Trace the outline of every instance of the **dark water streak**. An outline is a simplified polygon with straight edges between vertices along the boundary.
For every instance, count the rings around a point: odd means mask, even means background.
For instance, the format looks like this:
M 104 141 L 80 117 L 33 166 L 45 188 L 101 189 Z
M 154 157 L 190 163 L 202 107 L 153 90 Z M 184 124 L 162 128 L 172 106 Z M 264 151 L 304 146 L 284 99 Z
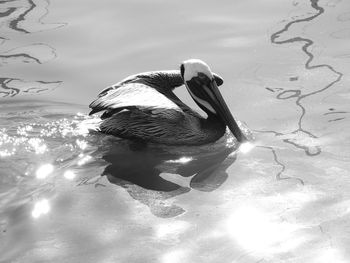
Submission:
M 310 0 L 311 4 L 311 7 L 315 9 L 317 13 L 307 17 L 293 20 L 289 22 L 280 30 L 272 34 L 270 38 L 271 43 L 280 45 L 300 42 L 304 43 L 301 49 L 306 54 L 308 58 L 305 63 L 305 67 L 307 70 L 311 70 L 319 68 L 326 68 L 336 74 L 337 78 L 320 89 L 302 95 L 302 90 L 291 89 L 282 91 L 275 97 L 281 100 L 293 98 L 293 97 L 297 98 L 295 103 L 301 110 L 301 114 L 298 121 L 298 128 L 291 134 L 297 134 L 298 132 L 302 132 L 308 135 L 312 138 L 319 138 L 309 131 L 303 128 L 303 119 L 306 113 L 306 110 L 301 101 L 306 98 L 323 92 L 330 88 L 342 79 L 343 74 L 335 69 L 330 65 L 326 64 L 310 65 L 314 59 L 314 55 L 309 50 L 310 46 L 314 45 L 314 41 L 310 39 L 297 36 L 286 40 L 278 40 L 281 35 L 289 30 L 292 25 L 295 24 L 305 22 L 309 22 L 324 13 L 325 9 L 318 5 L 319 0 Z M 257 146 L 271 150 L 275 163 L 281 167 L 280 171 L 276 175 L 276 180 L 294 179 L 298 180 L 304 186 L 304 182 L 301 178 L 293 177 L 281 177 L 287 166 L 280 161 L 279 160 L 276 150 L 270 146 Z M 309 156 L 315 156 L 321 154 L 321 149 L 318 145 L 315 152 L 311 152 L 309 147 L 304 145 L 299 144 L 293 141 L 293 139 L 283 139 L 283 142 L 290 144 L 299 149 L 301 149 Z M 255 132 L 264 133 L 271 133 L 277 136 L 282 136 L 285 134 L 271 130 L 265 131 L 256 130 Z M 336 118 L 338 119 L 330 120 L 329 122 L 341 120 L 345 118 Z M 275 90 L 269 88 L 265 88 L 271 92 L 275 92 Z M 295 78 L 291 79 L 291 81 L 298 80 Z M 342 114 L 346 112 L 338 112 Z
M 52 90 L 52 88 L 44 88 L 45 85 L 55 85 L 55 87 L 59 86 L 62 82 L 63 81 L 43 81 L 39 80 L 35 81 L 36 85 L 35 87 L 29 87 L 25 89 L 23 89 L 15 87 L 10 87 L 9 84 L 13 81 L 19 81 L 23 83 L 25 83 L 25 81 L 17 78 L 0 78 L 0 86 L 2 90 L 0 90 L 0 94 L 3 94 L 2 97 L 13 97 L 20 94 L 21 93 L 41 93 L 47 91 Z
M 3 0 L 1 1 L 0 2 L 1 3 L 14 2 L 18 0 Z
M 345 119 L 345 117 L 340 117 L 342 118 L 338 118 L 330 120 L 327 122 L 332 122 L 339 121 Z
M 286 176 L 288 177 L 282 177 L 282 175 L 284 172 L 287 166 L 280 161 L 279 162 L 278 156 L 274 148 L 270 146 L 257 146 L 260 148 L 264 148 L 270 150 L 271 150 L 272 154 L 273 154 L 274 162 L 281 167 L 280 171 L 275 175 L 276 180 L 283 180 L 294 179 L 298 181 L 303 185 L 304 185 L 304 181 L 301 178 L 295 177 Z
M 33 93 L 35 94 L 47 91 L 52 90 L 52 87 L 48 85 L 56 84 L 59 85 L 63 82 L 61 81 L 45 81 L 41 80 L 29 81 L 17 78 L 9 77 L 0 77 L 0 97 L 13 97 L 21 94 L 22 93 Z M 34 10 L 38 8 L 45 8 L 46 11 L 37 18 L 37 22 L 40 24 L 45 24 L 40 21 L 44 17 L 48 14 L 48 8 L 46 7 L 40 6 L 32 0 L 27 0 L 29 6 L 26 10 L 10 20 L 8 24 L 9 29 L 13 30 L 19 33 L 29 34 L 33 33 L 28 30 L 20 26 L 21 23 L 25 23 L 27 16 Z M 23 52 L 14 54 L 5 54 L 8 52 L 0 54 L 0 58 L 11 61 L 11 59 L 21 59 L 22 63 L 35 62 L 33 63 L 44 64 L 41 58 Z M 19 9 L 18 7 L 8 7 L 6 11 L 0 13 L 0 17 L 3 18 L 10 17 L 13 13 Z M 26 88 L 13 86 L 10 86 L 10 83 L 16 81 L 23 83 L 31 83 L 30 87 Z M 44 43 L 35 43 L 36 45 L 40 44 L 51 49 L 55 59 L 57 57 L 56 52 L 54 48 Z M 4 43 L 4 41 L 11 41 L 4 36 L 0 36 L 0 39 L 3 41 L 0 45 Z M 5 3 L 16 2 L 12 0 L 5 1 L 1 1 L 0 6 Z M 50 5 L 49 1 L 46 1 L 48 7 Z M 61 24 L 57 27 L 60 27 L 65 24 Z M 37 84 L 33 87 L 33 83 Z
M 4 91 L 0 91 L 0 94 L 4 94 L 3 97 L 7 97 L 8 96 L 12 97 L 18 94 L 21 91 L 18 89 L 13 87 L 9 87 L 7 84 L 11 81 L 14 80 L 18 80 L 20 79 L 4 78 L 0 78 L 0 85 L 3 90 L 6 90 Z
M 343 111 L 337 111 L 335 112 L 329 112 L 322 114 L 324 115 L 339 114 L 344 114 L 349 112 Z
M 5 55 L 0 55 L 0 58 L 17 58 L 15 57 L 20 58 L 24 58 L 23 61 L 26 57 L 26 59 L 32 60 L 37 63 L 40 64 L 42 64 L 40 60 L 37 58 L 25 53 L 17 53 L 19 54 Z
M 21 14 L 15 19 L 11 21 L 10 20 L 9 27 L 12 29 L 21 32 L 26 33 L 30 33 L 30 32 L 20 27 L 19 26 L 18 24 L 23 21 L 25 21 L 25 19 L 26 15 L 30 13 L 36 6 L 36 5 L 32 0 L 28 0 L 28 2 L 30 5 L 30 7 L 25 11 Z
M 302 51 L 306 54 L 308 58 L 305 64 L 305 69 L 310 70 L 320 68 L 326 68 L 336 74 L 337 78 L 320 89 L 306 94 L 301 95 L 301 90 L 297 94 L 296 90 L 287 90 L 283 92 L 276 97 L 279 99 L 286 99 L 280 97 L 287 92 L 292 92 L 294 96 L 292 97 L 297 97 L 296 104 L 301 110 L 301 114 L 298 121 L 298 129 L 292 132 L 294 134 L 302 132 L 308 135 L 312 138 L 319 138 L 309 131 L 305 130 L 302 125 L 303 119 L 306 113 L 306 110 L 301 101 L 306 98 L 320 93 L 325 91 L 333 86 L 342 79 L 343 74 L 335 69 L 330 65 L 326 64 L 310 65 L 314 59 L 314 55 L 309 51 L 309 47 L 315 43 L 311 39 L 300 37 L 295 37 L 285 40 L 278 40 L 281 34 L 288 31 L 290 27 L 294 24 L 298 23 L 307 22 L 313 20 L 325 12 L 324 8 L 318 5 L 319 0 L 310 0 L 311 4 L 311 7 L 315 9 L 317 13 L 308 17 L 294 20 L 288 23 L 280 30 L 271 35 L 271 42 L 275 44 L 281 45 L 289 43 L 304 42 L 302 47 Z M 318 146 L 316 146 L 317 152 L 310 152 L 309 147 L 298 144 L 289 139 L 282 140 L 287 143 L 291 144 L 300 149 L 304 150 L 307 155 L 311 156 L 315 156 L 321 153 L 321 148 Z
M 13 8 L 9 8 L 7 11 L 1 12 L 0 13 L 0 17 L 5 17 L 10 15 L 11 14 L 15 11 L 16 11 L 17 8 L 11 7 Z

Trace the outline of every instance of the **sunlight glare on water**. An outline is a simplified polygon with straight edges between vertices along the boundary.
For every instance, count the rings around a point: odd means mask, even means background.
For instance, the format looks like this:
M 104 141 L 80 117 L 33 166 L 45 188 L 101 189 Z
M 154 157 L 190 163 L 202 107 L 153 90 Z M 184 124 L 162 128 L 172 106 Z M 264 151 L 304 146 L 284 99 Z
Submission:
M 255 146 L 253 143 L 249 142 L 244 142 L 246 143 L 242 143 L 239 147 L 239 151 L 243 153 L 247 153 L 251 151 Z
M 28 144 L 32 147 L 34 148 L 36 154 L 42 154 L 46 152 L 47 150 L 47 146 L 42 142 L 44 141 L 38 138 L 32 138 L 28 140 Z
M 35 218 L 39 218 L 39 217 L 48 213 L 49 213 L 50 209 L 51 209 L 50 206 L 49 201 L 47 199 L 43 199 L 41 200 L 36 202 L 32 211 L 32 217 Z
M 40 179 L 44 179 L 51 174 L 54 170 L 54 166 L 51 164 L 44 164 L 40 166 L 36 171 L 36 178 Z
M 161 263 L 177 263 L 186 262 L 187 254 L 188 254 L 186 251 L 182 250 L 173 250 L 169 252 L 166 252 L 161 258 Z
M 293 232 L 298 229 L 298 226 L 294 224 L 284 222 L 280 219 L 274 218 L 269 214 L 251 205 L 247 204 L 245 206 L 239 207 L 230 215 L 226 223 L 227 230 L 230 234 L 241 246 L 250 251 L 256 251 L 260 253 L 267 254 L 287 251 L 294 248 L 295 246 L 299 245 L 300 241 L 292 236 Z
M 80 166 L 81 166 L 85 164 L 90 160 L 93 158 L 89 155 L 85 155 L 81 153 L 80 155 L 79 153 L 79 158 L 80 158 L 77 163 L 79 167 Z
M 180 158 L 175 160 L 169 160 L 165 162 L 170 163 L 177 163 L 184 164 L 189 162 L 193 160 L 193 158 L 191 157 L 186 157 L 184 156 Z
M 101 263 L 107 262 L 222 263 L 344 263 L 350 260 L 350 163 L 349 53 L 350 1 L 331 0 L 209 1 L 132 1 L 84 0 L 66 1 L 32 0 L 0 1 L 0 67 L 0 262 Z M 229 109 L 249 142 L 239 145 L 229 129 L 219 141 L 198 147 L 143 144 L 98 132 L 101 119 L 98 114 L 90 116 L 89 104 L 98 97 L 100 91 L 129 76 L 142 72 L 158 70 L 178 70 L 181 62 L 191 58 L 200 58 L 225 80 L 218 88 Z M 183 85 L 173 91 L 181 101 L 206 117 Z M 148 96 L 146 105 L 157 103 Z
M 66 171 L 65 171 L 63 175 L 66 179 L 71 180 L 73 180 L 76 176 L 77 175 L 73 172 L 75 171 L 68 170 Z
M 337 263 L 346 263 L 349 261 L 345 259 L 341 252 L 338 249 L 330 247 L 331 248 L 325 248 L 319 255 L 315 256 L 316 257 L 309 262 L 314 263 L 330 263 L 328 262 Z
M 79 148 L 83 150 L 86 149 L 87 145 L 87 141 L 77 139 L 76 142 L 76 143 L 79 147 Z
M 162 239 L 176 239 L 178 238 L 180 234 L 184 233 L 189 227 L 190 229 L 190 225 L 188 222 L 184 221 L 178 221 L 180 220 L 172 222 L 160 224 L 156 226 L 156 237 Z

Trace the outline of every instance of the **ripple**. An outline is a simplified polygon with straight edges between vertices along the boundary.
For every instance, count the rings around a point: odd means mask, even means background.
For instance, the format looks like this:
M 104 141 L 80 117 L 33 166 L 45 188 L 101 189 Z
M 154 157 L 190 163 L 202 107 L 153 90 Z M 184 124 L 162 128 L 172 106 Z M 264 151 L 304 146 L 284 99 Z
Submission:
M 8 20 L 8 28 L 17 32 L 27 34 L 31 33 L 54 29 L 67 25 L 64 23 L 45 23 L 41 21 L 44 19 L 48 13 L 48 9 L 50 2 L 46 0 L 35 0 L 37 1 L 29 0 L 22 0 L 18 1 L 6 1 L 10 7 L 12 12 L 7 14 Z M 6 3 L 2 0 L 2 4 Z M 20 4 L 17 3 L 20 2 Z
M 55 50 L 51 47 L 45 44 L 39 43 L 33 44 L 28 46 L 20 47 L 12 49 L 0 55 L 0 61 L 1 65 L 4 65 L 16 63 L 34 63 L 41 64 L 56 58 Z
M 24 155 L 29 154 L 43 155 L 52 151 L 52 146 L 79 150 L 79 152 L 89 149 L 88 141 L 81 139 L 86 136 L 86 131 L 77 128 L 81 123 L 81 121 L 89 117 L 86 116 L 76 115 L 77 118 L 69 119 L 64 118 L 49 122 L 40 123 L 30 122 L 28 124 L 28 119 L 32 117 L 27 114 L 26 122 L 18 125 L 16 119 L 11 114 L 11 117 L 14 121 L 13 125 L 18 127 L 13 127 L 9 126 L 6 128 L 0 128 L 0 157 L 10 157 L 16 154 Z M 79 164 L 82 165 L 92 158 L 86 155 L 79 157 Z M 72 144 L 68 143 L 56 145 L 55 139 L 63 141 L 72 138 Z M 18 112 L 19 115 L 25 116 L 23 112 Z M 67 149 L 67 153 L 71 153 L 71 150 Z M 9 122 L 8 125 L 12 125 Z
M 19 0 L 17 1 L 1 1 L 0 6 L 4 11 L 0 13 L 0 23 L 3 31 L 9 30 L 24 34 L 30 34 L 34 32 L 39 32 L 45 30 L 51 30 L 65 25 L 61 23 L 55 24 L 50 24 L 42 22 L 42 20 L 48 13 L 49 1 L 45 0 Z M 57 57 L 55 49 L 44 43 L 34 43 L 27 46 L 19 47 L 0 53 L 0 62 L 1 66 L 5 66 L 9 64 L 22 64 L 33 63 L 42 64 L 52 60 Z M 28 94 L 36 94 L 51 91 L 61 84 L 61 81 L 57 80 L 53 81 L 33 80 L 28 80 L 4 76 L 0 78 L 0 97 L 10 97 Z M 9 41 L 11 46 L 12 39 L 7 38 L 0 36 L 1 44 Z
M 305 63 L 305 69 L 310 70 L 322 68 L 326 69 L 335 74 L 334 80 L 330 81 L 320 88 L 314 91 L 305 94 L 301 94 L 300 90 L 291 90 L 285 91 L 281 93 L 276 97 L 279 99 L 288 99 L 293 97 L 297 98 L 296 102 L 296 106 L 301 109 L 301 114 L 298 121 L 298 129 L 297 129 L 291 133 L 296 135 L 303 134 L 310 138 L 316 139 L 318 137 L 313 134 L 305 129 L 303 124 L 303 120 L 307 112 L 305 107 L 302 102 L 306 98 L 310 97 L 323 92 L 331 88 L 342 79 L 343 73 L 336 70 L 329 64 L 321 64 L 313 65 L 314 58 L 314 54 L 310 51 L 311 47 L 314 43 L 313 40 L 303 37 L 298 36 L 286 39 L 287 40 L 280 40 L 280 36 L 285 33 L 288 32 L 292 25 L 311 21 L 324 13 L 324 8 L 318 5 L 319 0 L 310 0 L 311 7 L 317 11 L 316 13 L 304 18 L 299 18 L 289 22 L 280 30 L 272 34 L 270 39 L 272 43 L 280 45 L 294 43 L 302 43 L 302 50 L 308 58 Z M 286 139 L 284 141 L 304 150 L 306 154 L 312 156 L 317 155 L 321 152 L 321 148 L 318 146 L 309 148 L 307 145 L 297 143 L 293 140 Z
M 285 91 L 284 91 L 278 94 L 277 97 L 279 99 L 289 99 L 295 97 L 299 97 L 301 93 L 301 91 L 299 90 L 287 90 Z

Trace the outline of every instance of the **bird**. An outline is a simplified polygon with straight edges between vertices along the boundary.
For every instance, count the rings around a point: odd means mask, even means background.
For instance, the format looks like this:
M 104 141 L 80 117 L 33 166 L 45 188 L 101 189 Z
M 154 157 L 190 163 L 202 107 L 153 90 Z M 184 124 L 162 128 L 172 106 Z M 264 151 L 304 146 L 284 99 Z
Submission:
M 115 84 L 106 88 L 99 93 L 97 98 L 89 105 L 91 109 L 90 115 L 103 111 L 99 128 L 100 132 L 131 140 L 169 145 L 186 145 L 190 146 L 203 145 L 215 142 L 224 135 L 227 126 L 240 144 L 248 140 L 241 130 L 232 115 L 218 88 L 223 83 L 223 79 L 218 75 L 212 72 L 209 67 L 204 61 L 197 59 L 189 59 L 181 63 L 180 70 L 173 70 L 153 71 L 141 73 L 130 76 Z M 194 101 L 208 115 L 204 117 L 181 101 L 174 93 L 174 89 L 184 85 Z

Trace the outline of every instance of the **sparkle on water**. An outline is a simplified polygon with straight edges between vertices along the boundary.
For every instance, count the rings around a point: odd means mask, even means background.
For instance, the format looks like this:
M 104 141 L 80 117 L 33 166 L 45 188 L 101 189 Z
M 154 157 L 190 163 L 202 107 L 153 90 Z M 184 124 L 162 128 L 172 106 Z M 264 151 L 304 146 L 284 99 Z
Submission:
M 161 258 L 161 263 L 177 263 L 186 262 L 186 258 L 188 257 L 188 252 L 182 249 L 175 249 L 168 252 L 165 252 Z
M 187 229 L 190 228 L 190 224 L 188 222 L 184 221 L 178 221 L 180 220 L 172 222 L 160 224 L 159 223 L 156 227 L 155 232 L 156 237 L 162 239 L 174 239 L 178 238 L 179 235 L 185 232 L 186 232 Z
M 68 8 L 65 1 L 18 0 L 14 1 L 0 1 L 2 34 L 0 38 L 1 54 L 0 102 L 0 262 L 158 262 L 170 263 L 201 262 L 206 263 L 225 262 L 274 262 L 342 263 L 349 262 L 350 196 L 349 97 L 349 52 L 346 44 L 349 39 L 350 1 L 331 0 L 247 1 L 226 1 L 222 5 L 212 1 L 187 1 L 185 9 L 182 1 L 71 1 Z M 255 135 L 238 122 L 250 142 L 237 148 L 237 140 L 229 133 L 218 143 L 200 147 L 175 149 L 170 147 L 157 151 L 96 133 L 100 119 L 88 115 L 88 105 L 101 89 L 135 73 L 160 69 L 177 69 L 180 62 L 193 57 L 205 60 L 212 70 L 222 76 L 225 82 L 219 89 L 233 115 L 246 123 Z M 197 106 L 183 86 L 175 90 L 179 98 L 191 107 Z
M 63 175 L 66 179 L 71 180 L 73 180 L 76 176 L 75 172 L 70 170 L 66 170 L 68 171 L 65 171 Z
M 44 164 L 40 166 L 36 171 L 36 177 L 39 179 L 44 179 L 51 174 L 54 170 L 54 166 L 51 164 Z
M 90 160 L 93 158 L 89 155 L 85 155 L 81 153 L 80 155 L 79 153 L 79 158 L 80 158 L 77 163 L 80 167 L 81 166 L 85 164 Z
M 247 204 L 243 206 L 236 208 L 234 212 L 229 217 L 226 223 L 227 230 L 234 239 L 243 247 L 248 250 L 256 251 L 256 252 L 267 255 L 274 253 L 286 252 L 290 249 L 292 249 L 303 241 L 291 235 L 298 229 L 297 225 L 285 222 L 279 218 L 273 218 L 275 217 L 251 205 Z
M 243 153 L 247 153 L 251 151 L 255 146 L 253 143 L 249 142 L 244 142 L 246 143 L 242 143 L 239 147 L 239 151 Z
M 49 201 L 47 199 L 43 199 L 36 202 L 32 211 L 32 217 L 35 218 L 39 218 L 39 217 L 48 213 L 49 213 L 50 209 L 51 209 L 50 206 Z
M 34 149 L 36 154 L 42 154 L 46 152 L 47 150 L 47 146 L 44 144 L 42 139 L 36 138 L 32 138 L 28 140 L 28 144 Z
M 76 143 L 80 149 L 84 150 L 85 148 L 86 150 L 87 145 L 87 141 L 77 139 L 76 142 Z
M 191 157 L 185 157 L 185 156 L 175 160 L 171 160 L 165 161 L 168 163 L 177 163 L 184 164 L 189 162 L 193 160 L 193 158 Z

